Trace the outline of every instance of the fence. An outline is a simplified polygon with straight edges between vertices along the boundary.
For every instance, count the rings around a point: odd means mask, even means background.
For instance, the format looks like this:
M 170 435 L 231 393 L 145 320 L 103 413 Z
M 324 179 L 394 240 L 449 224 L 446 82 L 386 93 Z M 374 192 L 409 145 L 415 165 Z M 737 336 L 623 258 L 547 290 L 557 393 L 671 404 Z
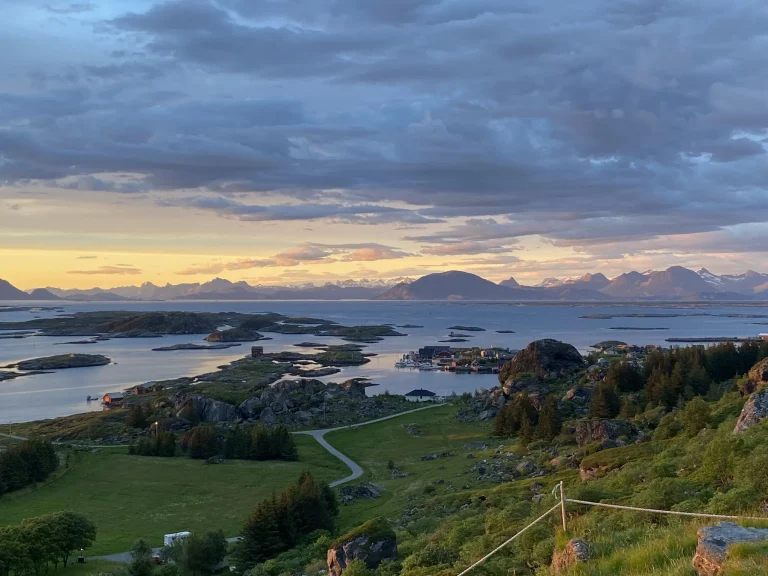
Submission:
M 620 505 L 566 498 L 562 480 L 552 491 L 553 495 L 559 488 L 560 498 L 558 503 L 493 550 L 461 572 L 456 576 L 463 576 L 495 554 L 517 538 L 530 528 L 560 508 L 563 532 L 567 531 L 566 503 L 569 503 L 613 509 L 689 517 L 710 518 L 733 520 L 758 520 L 767 521 L 768 517 L 741 516 L 686 512 L 652 509 Z

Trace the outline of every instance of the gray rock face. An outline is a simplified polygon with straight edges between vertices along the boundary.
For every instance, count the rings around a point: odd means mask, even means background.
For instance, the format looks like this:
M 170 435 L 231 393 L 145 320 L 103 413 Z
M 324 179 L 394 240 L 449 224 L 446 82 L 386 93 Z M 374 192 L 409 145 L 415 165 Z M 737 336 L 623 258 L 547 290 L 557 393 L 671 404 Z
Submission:
M 574 432 L 579 448 L 597 442 L 605 443 L 608 442 L 615 442 L 621 436 L 634 434 L 635 430 L 633 426 L 625 421 L 621 420 L 583 420 L 575 423 Z
M 698 576 L 724 576 L 723 565 L 726 558 L 729 546 L 733 544 L 768 540 L 768 529 L 746 528 L 730 522 L 720 522 L 719 525 L 702 527 L 698 532 L 698 543 L 692 564 Z
M 270 407 L 266 407 L 261 411 L 260 415 L 260 419 L 265 426 L 269 427 L 276 426 L 278 418 L 274 411 Z
M 555 574 L 565 573 L 569 568 L 581 562 L 584 562 L 589 559 L 590 555 L 589 545 L 584 540 L 577 538 L 572 538 L 566 545 L 563 551 L 554 553 L 552 560 L 552 569 Z
M 749 371 L 747 375 L 748 377 L 748 383 L 745 392 L 751 393 L 764 387 L 768 386 L 768 357 L 755 364 Z
M 397 543 L 394 536 L 382 537 L 362 535 L 328 550 L 327 556 L 328 576 L 341 576 L 344 570 L 353 560 L 362 560 L 369 569 L 375 569 L 385 560 L 389 559 L 393 560 L 397 558 Z
M 740 433 L 763 420 L 768 414 L 768 388 L 751 395 L 744 406 L 734 429 L 734 433 Z
M 196 395 L 187 397 L 181 404 L 177 417 L 181 417 L 182 412 L 187 406 L 191 406 L 195 411 L 202 422 L 221 422 L 232 421 L 237 418 L 237 408 L 233 405 L 201 396 Z
M 255 396 L 250 398 L 249 398 L 243 402 L 238 406 L 238 410 L 243 417 L 247 419 L 257 417 L 261 412 L 264 407 L 260 397 Z

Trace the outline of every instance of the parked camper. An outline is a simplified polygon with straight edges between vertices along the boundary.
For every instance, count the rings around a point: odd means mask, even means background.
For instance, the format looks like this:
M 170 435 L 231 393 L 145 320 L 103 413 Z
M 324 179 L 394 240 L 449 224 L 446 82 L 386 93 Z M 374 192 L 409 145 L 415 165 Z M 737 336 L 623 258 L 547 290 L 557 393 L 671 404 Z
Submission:
M 164 546 L 170 546 L 174 544 L 178 540 L 183 539 L 191 535 L 189 531 L 184 531 L 182 532 L 168 534 L 164 535 Z

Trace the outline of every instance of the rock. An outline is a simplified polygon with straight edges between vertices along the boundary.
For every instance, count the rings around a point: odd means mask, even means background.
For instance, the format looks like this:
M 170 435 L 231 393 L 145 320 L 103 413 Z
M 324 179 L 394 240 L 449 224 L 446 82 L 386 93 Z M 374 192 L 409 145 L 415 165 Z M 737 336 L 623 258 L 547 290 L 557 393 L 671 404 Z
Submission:
M 358 499 L 379 499 L 384 488 L 371 483 L 362 483 L 355 485 L 342 487 L 340 490 L 341 499 L 343 503 L 349 503 Z
M 577 386 L 568 390 L 561 400 L 566 401 L 570 401 L 580 403 L 586 403 L 590 402 L 593 389 L 581 386 Z
M 383 519 L 375 519 L 367 522 L 337 540 L 327 552 L 327 568 L 329 576 L 341 576 L 345 568 L 354 560 L 360 560 L 370 569 L 375 569 L 385 560 L 395 560 L 397 556 L 397 542 L 395 533 Z
M 764 387 L 768 386 L 768 357 L 755 364 L 749 371 L 747 375 L 748 377 L 748 382 L 744 392 L 747 393 L 751 393 Z
M 535 465 L 529 461 L 522 461 L 517 465 L 516 469 L 517 473 L 523 476 L 529 475 L 529 474 L 533 473 L 536 469 Z
M 481 441 L 477 441 L 475 442 L 470 442 L 463 445 L 463 449 L 470 450 L 486 450 L 488 447 L 486 443 Z
M 436 460 L 440 458 L 446 458 L 454 456 L 454 452 L 450 452 L 436 453 L 429 454 L 422 457 L 421 460 L 424 461 Z
M 416 424 L 411 423 L 407 425 L 401 425 L 409 435 L 416 437 L 421 436 L 423 430 Z
M 211 465 L 220 464 L 226 462 L 226 458 L 220 455 L 216 455 L 218 456 L 213 456 L 207 459 L 205 462 L 206 465 Z
M 724 574 L 722 566 L 726 558 L 729 546 L 733 544 L 768 540 L 768 529 L 746 528 L 730 522 L 721 522 L 717 525 L 702 527 L 698 532 L 698 543 L 692 564 L 698 576 L 720 576 Z
M 522 374 L 530 374 L 540 377 L 550 373 L 565 374 L 584 368 L 584 360 L 576 348 L 571 345 L 552 339 L 545 339 L 530 343 L 525 349 L 517 353 L 514 358 L 506 363 L 502 368 L 499 375 L 499 380 L 502 385 Z
M 467 459 L 474 459 L 475 457 L 473 453 L 470 453 L 466 455 Z
M 264 426 L 269 427 L 275 426 L 277 423 L 277 416 L 273 410 L 268 406 L 261 411 L 260 415 L 260 419 L 264 425 Z
M 190 407 L 195 411 L 201 422 L 232 422 L 238 419 L 238 414 L 237 408 L 233 405 L 202 396 L 198 395 L 194 395 L 184 398 L 177 399 L 182 403 L 178 410 L 177 417 L 181 417 L 187 408 Z
M 238 406 L 238 411 L 245 419 L 256 417 L 260 414 L 264 407 L 260 397 L 254 396 L 247 399 Z
M 589 545 L 583 540 L 578 538 L 574 538 L 569 541 L 561 552 L 554 552 L 552 560 L 552 569 L 555 574 L 562 574 L 570 568 L 581 562 L 588 560 L 590 555 Z
M 605 443 L 610 442 L 616 443 L 619 437 L 624 436 L 632 436 L 636 431 L 635 427 L 623 420 L 580 420 L 575 423 L 574 432 L 579 447 L 583 447 L 590 444 L 597 442 Z
M 733 432 L 740 433 L 763 420 L 768 414 L 768 389 L 764 389 L 751 395 L 745 404 L 742 410 Z
M 391 479 L 400 479 L 405 478 L 409 476 L 409 474 L 400 470 L 396 468 L 393 468 L 390 472 Z

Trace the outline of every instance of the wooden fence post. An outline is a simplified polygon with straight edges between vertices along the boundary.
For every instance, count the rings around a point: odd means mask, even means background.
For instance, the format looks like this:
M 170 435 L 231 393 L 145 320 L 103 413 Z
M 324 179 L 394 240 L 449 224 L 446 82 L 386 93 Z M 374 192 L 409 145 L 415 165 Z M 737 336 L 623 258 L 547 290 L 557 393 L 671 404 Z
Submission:
M 564 532 L 567 532 L 566 519 L 565 498 L 563 481 L 560 481 L 560 490 L 561 504 L 562 526 Z

